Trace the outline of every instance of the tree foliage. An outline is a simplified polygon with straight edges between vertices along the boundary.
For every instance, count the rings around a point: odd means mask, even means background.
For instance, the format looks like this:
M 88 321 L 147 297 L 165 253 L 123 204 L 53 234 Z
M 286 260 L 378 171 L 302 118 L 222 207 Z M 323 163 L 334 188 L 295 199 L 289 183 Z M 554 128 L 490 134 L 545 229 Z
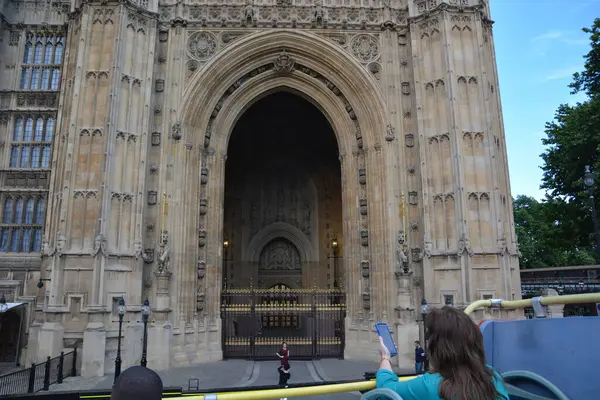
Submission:
M 590 166 L 596 182 L 593 192 L 595 199 L 600 198 L 600 24 L 600 18 L 596 18 L 591 28 L 584 28 L 583 31 L 589 34 L 591 50 L 584 56 L 585 62 L 584 71 L 574 74 L 573 81 L 569 86 L 574 94 L 581 92 L 587 94 L 587 100 L 574 106 L 563 104 L 558 107 L 553 121 L 547 123 L 545 129 L 546 137 L 541 141 L 547 148 L 541 156 L 543 160 L 543 175 L 541 188 L 546 190 L 546 199 L 540 203 L 531 197 L 519 196 L 514 202 L 515 222 L 521 254 L 521 263 L 523 268 L 533 268 L 587 264 L 594 263 L 593 240 L 594 236 L 589 199 L 589 194 L 583 184 L 583 178 L 586 164 Z

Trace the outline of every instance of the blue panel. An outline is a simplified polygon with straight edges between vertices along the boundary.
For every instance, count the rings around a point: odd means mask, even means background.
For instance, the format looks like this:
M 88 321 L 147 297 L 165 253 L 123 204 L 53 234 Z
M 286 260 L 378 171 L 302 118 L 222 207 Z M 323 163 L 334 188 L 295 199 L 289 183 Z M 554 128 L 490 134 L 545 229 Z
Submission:
M 501 373 L 518 370 L 527 370 L 538 374 L 549 380 L 573 400 L 600 399 L 600 376 L 597 369 L 600 364 L 600 317 L 570 317 L 568 318 L 540 319 L 509 321 L 492 321 L 482 324 L 481 329 L 483 334 L 487 361 Z

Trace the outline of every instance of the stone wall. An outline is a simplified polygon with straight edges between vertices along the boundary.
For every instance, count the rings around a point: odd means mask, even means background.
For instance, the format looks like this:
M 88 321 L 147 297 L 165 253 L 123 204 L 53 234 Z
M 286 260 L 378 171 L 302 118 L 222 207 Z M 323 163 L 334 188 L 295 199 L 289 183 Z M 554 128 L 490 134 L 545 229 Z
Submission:
M 54 2 L 41 12 L 40 5 L 18 0 L 3 8 L 1 52 L 7 62 L 1 81 L 8 82 L 0 95 L 0 133 L 5 144 L 0 152 L 2 205 L 9 194 L 34 192 L 47 202 L 45 220 L 30 228 L 44 230 L 39 248 L 29 247 L 29 259 L 13 251 L 0 254 L 2 269 L 19 278 L 17 297 L 34 299 L 29 345 L 29 359 L 58 354 L 61 348 L 83 344 L 83 374 L 90 377 L 112 371 L 116 349 L 118 298 L 126 300 L 126 364 L 139 357 L 141 303 L 147 296 L 151 304 L 149 365 L 157 369 L 221 358 L 219 296 L 223 281 L 224 201 L 225 171 L 229 138 L 239 116 L 257 96 L 283 89 L 304 95 L 326 115 L 337 138 L 341 172 L 341 259 L 348 310 L 346 326 L 346 358 L 373 359 L 374 322 L 383 320 L 395 327 L 402 353 L 400 363 L 410 363 L 422 295 L 434 306 L 442 306 L 447 296 L 457 307 L 484 297 L 520 298 L 518 261 L 490 18 L 487 2 L 476 0 L 394 0 L 375 2 L 353 0 L 343 7 L 318 0 L 228 2 L 218 7 L 207 2 L 118 1 Z M 40 21 L 48 24 L 46 31 L 65 35 L 59 91 L 20 89 L 19 82 L 28 31 L 37 34 Z M 19 116 L 55 120 L 50 166 L 30 169 L 10 166 L 12 144 L 8 146 Z M 3 229 L 26 229 L 21 224 L 3 222 Z M 45 281 L 42 291 L 34 287 L 41 276 Z M 23 267 L 12 264 L 15 259 L 23 260 Z

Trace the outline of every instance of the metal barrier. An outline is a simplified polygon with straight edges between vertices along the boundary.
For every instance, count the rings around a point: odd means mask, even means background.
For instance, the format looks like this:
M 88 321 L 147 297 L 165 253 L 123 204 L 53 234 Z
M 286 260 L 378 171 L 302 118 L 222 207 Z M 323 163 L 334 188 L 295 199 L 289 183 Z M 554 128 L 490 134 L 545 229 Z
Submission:
M 479 300 L 472 303 L 463 311 L 467 314 L 470 314 L 478 308 L 492 308 L 515 309 L 530 307 L 534 307 L 538 304 L 543 306 L 550 305 L 573 304 L 600 303 L 600 293 L 586 293 L 584 294 L 558 296 L 536 297 L 531 299 L 519 300 L 514 300 L 512 301 L 499 299 Z
M 67 353 L 61 352 L 60 356 L 53 358 L 48 357 L 46 361 L 38 364 L 33 363 L 31 367 L 0 376 L 0 396 L 17 395 L 22 394 L 33 393 L 49 389 L 50 385 L 55 384 L 61 384 L 64 378 L 76 375 L 77 349 Z
M 223 291 L 221 295 L 222 342 L 224 358 L 271 359 L 278 350 L 283 342 L 293 345 L 293 359 L 310 359 L 326 357 L 343 358 L 344 344 L 345 293 L 335 289 L 289 289 L 231 289 Z

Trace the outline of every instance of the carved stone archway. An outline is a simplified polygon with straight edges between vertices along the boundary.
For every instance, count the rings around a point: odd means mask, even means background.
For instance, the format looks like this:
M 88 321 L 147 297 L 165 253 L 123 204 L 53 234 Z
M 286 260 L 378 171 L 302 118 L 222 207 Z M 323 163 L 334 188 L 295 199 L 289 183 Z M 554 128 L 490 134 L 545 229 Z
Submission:
M 311 242 L 301 230 L 287 223 L 277 222 L 267 226 L 257 233 L 250 242 L 245 252 L 244 260 L 258 263 L 261 252 L 266 245 L 273 240 L 280 237 L 288 240 L 296 247 L 303 263 L 318 261 L 314 244 Z
M 174 231 L 175 268 L 180 271 L 174 292 L 179 294 L 180 309 L 175 311 L 175 318 L 184 318 L 195 311 L 189 308 L 199 293 L 207 301 L 202 310 L 202 318 L 216 329 L 219 324 L 219 298 L 221 283 L 223 209 L 226 155 L 229 138 L 235 124 L 245 109 L 263 96 L 281 89 L 297 93 L 317 106 L 328 119 L 335 133 L 339 147 L 342 178 L 342 196 L 344 227 L 344 269 L 350 271 L 343 286 L 348 291 L 348 312 L 350 316 L 365 311 L 363 299 L 373 285 L 383 289 L 390 284 L 384 268 L 366 277 L 360 271 L 360 261 L 368 258 L 373 265 L 389 266 L 393 253 L 383 228 L 369 232 L 370 224 L 386 227 L 388 207 L 383 202 L 384 197 L 386 153 L 381 148 L 386 132 L 386 107 L 374 78 L 358 63 L 327 40 L 306 32 L 281 30 L 260 32 L 238 40 L 203 67 L 191 81 L 175 124 L 177 139 L 171 141 L 181 156 L 174 159 L 173 202 L 179 201 L 181 207 L 176 210 L 171 220 L 184 228 Z M 381 310 L 389 307 L 390 299 L 373 291 L 369 299 Z M 197 264 L 199 259 L 206 264 L 206 275 L 196 283 L 195 272 L 184 266 Z M 203 245 L 199 247 L 188 241 L 194 232 L 201 232 Z M 190 217 L 199 204 L 207 205 L 196 219 Z M 368 203 L 368 213 L 359 212 L 359 204 Z M 191 248 L 198 248 L 198 253 L 190 252 Z

